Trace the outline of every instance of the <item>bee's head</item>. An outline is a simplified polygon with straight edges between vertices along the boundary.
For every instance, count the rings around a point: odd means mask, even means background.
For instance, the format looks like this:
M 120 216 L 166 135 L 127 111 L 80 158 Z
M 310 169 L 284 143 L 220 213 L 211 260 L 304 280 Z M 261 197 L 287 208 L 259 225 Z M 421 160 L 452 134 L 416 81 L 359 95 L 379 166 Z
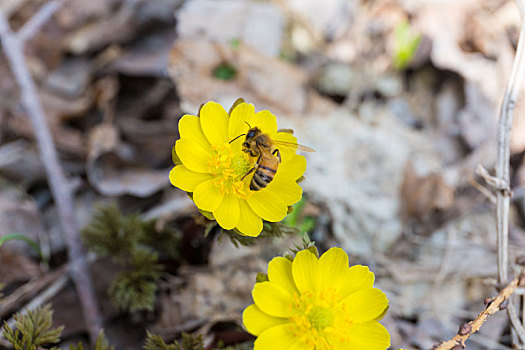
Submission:
M 248 132 L 246 134 L 246 140 L 249 140 L 253 138 L 258 135 L 262 131 L 257 127 L 251 127 L 251 125 L 247 122 L 245 121 L 249 128 Z
M 256 127 L 252 127 L 246 122 L 245 122 L 249 127 L 249 129 L 247 133 L 238 135 L 238 136 L 231 140 L 229 143 L 231 143 L 240 137 L 246 135 L 245 141 L 246 140 L 251 140 L 259 134 L 261 133 L 261 131 L 260 129 Z M 246 142 L 242 143 L 245 144 Z

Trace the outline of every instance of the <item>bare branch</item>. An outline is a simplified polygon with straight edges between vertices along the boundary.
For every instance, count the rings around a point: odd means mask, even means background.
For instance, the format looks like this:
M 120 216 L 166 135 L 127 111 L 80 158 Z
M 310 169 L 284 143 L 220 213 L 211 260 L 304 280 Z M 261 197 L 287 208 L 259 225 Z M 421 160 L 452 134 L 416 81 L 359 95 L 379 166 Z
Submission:
M 73 209 L 73 203 L 71 191 L 58 160 L 58 156 L 37 92 L 35 85 L 30 75 L 23 52 L 23 43 L 10 29 L 5 15 L 0 12 L 0 35 L 3 49 L 20 88 L 22 103 L 28 114 L 34 129 L 42 161 L 46 171 L 48 182 L 56 204 L 62 229 L 65 235 L 70 263 L 70 272 L 80 300 L 86 324 L 91 340 L 94 344 L 101 326 L 101 321 L 84 252 L 80 240 L 76 220 Z
M 523 0 L 516 0 L 518 6 L 522 16 L 522 20 L 519 39 L 517 49 L 512 68 L 506 88 L 500 111 L 500 116 L 498 124 L 498 153 L 496 169 L 496 177 L 505 183 L 510 183 L 510 135 L 516 103 L 524 77 L 525 71 L 524 58 L 525 46 L 525 8 Z M 497 194 L 497 230 L 498 252 L 498 280 L 500 284 L 505 284 L 508 280 L 508 229 L 509 225 L 508 221 L 510 201 L 510 191 L 501 190 Z M 522 344 L 525 344 L 525 329 L 521 323 L 513 304 L 510 302 L 507 312 L 512 325 Z
M 20 41 L 24 42 L 33 37 L 38 31 L 56 11 L 60 8 L 62 4 L 62 0 L 57 0 L 53 1 L 50 1 L 46 3 L 41 7 L 37 13 L 30 18 L 18 32 L 17 35 Z
M 495 298 L 487 300 L 487 306 L 475 319 L 462 325 L 456 335 L 451 339 L 445 342 L 440 343 L 433 348 L 433 350 L 440 350 L 461 349 L 465 349 L 465 342 L 469 339 L 471 335 L 478 331 L 485 321 L 496 312 L 505 308 L 508 299 L 519 286 L 525 286 L 525 273 L 523 272 L 507 285 Z
M 510 186 L 508 182 L 500 178 L 492 176 L 489 173 L 481 164 L 478 164 L 478 166 L 476 170 L 476 173 L 482 177 L 489 186 L 496 190 L 510 192 Z

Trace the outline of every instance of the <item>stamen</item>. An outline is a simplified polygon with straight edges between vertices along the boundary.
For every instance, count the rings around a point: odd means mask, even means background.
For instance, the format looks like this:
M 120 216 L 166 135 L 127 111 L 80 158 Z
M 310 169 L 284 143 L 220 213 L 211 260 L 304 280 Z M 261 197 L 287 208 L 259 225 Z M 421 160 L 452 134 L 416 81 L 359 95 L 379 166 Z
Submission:
M 216 175 L 212 182 L 219 190 L 222 195 L 233 193 L 239 197 L 245 199 L 249 191 L 247 191 L 246 186 L 249 186 L 249 181 L 241 181 L 242 178 L 253 165 L 251 160 L 245 153 L 241 152 L 235 155 L 229 142 L 224 144 L 211 146 L 212 156 L 208 164 L 210 173 Z
M 307 291 L 299 295 L 295 295 L 291 306 L 296 310 L 293 316 L 289 317 L 291 323 L 290 330 L 294 337 L 301 339 L 310 349 L 323 350 L 333 349 L 334 345 L 329 342 L 335 339 L 344 343 L 349 341 L 345 331 L 352 322 L 348 319 L 348 314 L 343 312 L 337 291 L 333 288 L 326 288 L 317 293 Z

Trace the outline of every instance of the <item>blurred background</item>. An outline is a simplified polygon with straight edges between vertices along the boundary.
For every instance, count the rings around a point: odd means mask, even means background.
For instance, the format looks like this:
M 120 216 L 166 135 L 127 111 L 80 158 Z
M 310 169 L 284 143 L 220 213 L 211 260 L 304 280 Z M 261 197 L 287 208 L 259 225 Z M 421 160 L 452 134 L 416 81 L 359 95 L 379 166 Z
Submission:
M 452 337 L 463 322 L 474 318 L 484 307 L 483 298 L 494 295 L 497 272 L 495 203 L 474 170 L 479 163 L 492 171 L 496 157 L 496 126 L 498 111 L 518 41 L 521 16 L 514 1 L 498 0 L 372 0 L 267 0 L 68 0 L 25 45 L 25 53 L 63 166 L 74 190 L 75 212 L 90 254 L 90 265 L 108 339 L 118 349 L 141 349 L 147 329 L 171 342 L 185 332 L 200 331 L 209 346 L 229 345 L 236 349 L 250 349 L 250 337 L 241 330 L 241 312 L 250 302 L 256 272 L 265 271 L 268 260 L 299 243 L 305 234 L 323 251 L 332 246 L 341 246 L 350 254 L 351 264 L 367 264 L 376 275 L 376 285 L 389 296 L 390 310 L 383 322 L 391 334 L 393 348 L 429 349 L 437 342 Z M 293 128 L 300 143 L 317 150 L 309 155 L 303 199 L 285 221 L 301 232 L 239 248 L 204 221 L 187 195 L 169 184 L 168 173 L 172 166 L 171 149 L 178 136 L 177 124 L 182 114 L 195 114 L 201 104 L 212 99 L 227 108 L 241 96 L 258 110 L 269 109 L 277 116 L 280 128 Z M 0 278 L 6 299 L 0 309 L 3 321 L 62 279 L 68 260 L 63 235 L 27 113 L 20 103 L 20 93 L 4 54 L 0 58 L 0 238 L 17 233 L 37 243 L 37 249 L 17 238 L 0 247 Z M 525 120 L 520 97 L 512 132 L 510 245 L 512 265 L 525 248 Z M 61 347 L 86 339 L 86 329 L 74 286 L 66 279 L 46 302 L 53 304 L 55 325 L 65 325 Z M 497 313 L 468 341 L 468 349 L 511 349 L 511 335 L 506 313 Z M 15 32 L 32 17 L 46 0 L 2 0 L 0 6 Z

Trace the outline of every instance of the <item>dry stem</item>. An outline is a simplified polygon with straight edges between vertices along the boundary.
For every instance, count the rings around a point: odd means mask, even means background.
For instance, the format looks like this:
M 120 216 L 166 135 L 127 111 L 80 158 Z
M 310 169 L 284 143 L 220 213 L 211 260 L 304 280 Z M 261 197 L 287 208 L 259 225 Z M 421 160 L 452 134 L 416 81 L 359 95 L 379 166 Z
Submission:
M 496 169 L 496 176 L 503 184 L 510 184 L 510 134 L 516 102 L 518 97 L 525 70 L 524 60 L 525 22 L 525 7 L 522 0 L 516 0 L 518 6 L 522 16 L 522 20 L 518 45 L 516 54 L 505 92 L 500 111 L 500 116 L 498 124 L 498 153 Z M 508 222 L 510 199 L 511 193 L 507 190 L 499 190 L 497 193 L 497 220 L 498 254 L 498 281 L 500 285 L 504 285 L 508 280 Z M 522 344 L 525 344 L 525 329 L 521 323 L 513 304 L 509 303 L 507 310 L 508 315 L 512 325 Z
M 84 252 L 79 238 L 79 234 L 73 208 L 73 203 L 71 189 L 60 166 L 57 153 L 37 92 L 35 85 L 30 75 L 23 52 L 23 41 L 10 30 L 7 20 L 4 14 L 0 11 L 0 35 L 3 49 L 20 88 L 22 103 L 28 114 L 34 129 L 42 161 L 45 167 L 48 182 L 56 204 L 62 229 L 65 235 L 70 263 L 70 272 L 80 300 L 86 324 L 93 345 L 101 328 L 101 320 Z M 36 17 L 44 19 L 49 18 L 51 12 L 49 5 L 43 7 Z M 29 28 L 37 28 L 42 24 L 42 20 L 35 20 Z M 26 34 L 34 31 L 27 29 Z
M 432 349 L 437 350 L 464 349 L 466 340 L 474 333 L 478 331 L 485 321 L 492 315 L 505 307 L 504 303 L 514 292 L 519 286 L 525 286 L 525 273 L 523 272 L 508 284 L 494 299 L 490 301 L 485 309 L 472 321 L 466 323 L 461 326 L 457 334 L 451 339 L 437 345 Z

